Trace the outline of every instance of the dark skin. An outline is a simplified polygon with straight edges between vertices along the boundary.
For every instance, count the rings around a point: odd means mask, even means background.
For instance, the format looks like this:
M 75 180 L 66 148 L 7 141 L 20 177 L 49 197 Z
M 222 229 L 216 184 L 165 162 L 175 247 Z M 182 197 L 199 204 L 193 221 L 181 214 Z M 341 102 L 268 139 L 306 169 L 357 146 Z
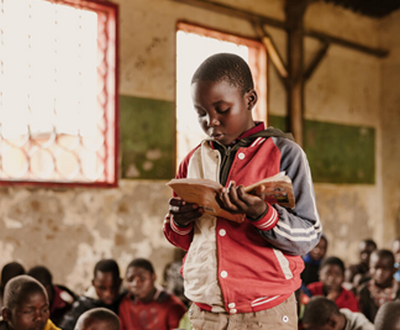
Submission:
M 231 145 L 237 138 L 250 129 L 255 126 L 251 112 L 257 101 L 257 95 L 256 90 L 252 89 L 245 93 L 236 87 L 231 85 L 225 81 L 214 82 L 206 81 L 200 81 L 192 85 L 192 98 L 195 109 L 198 115 L 198 121 L 204 132 L 212 139 L 226 146 Z M 217 198 L 222 208 L 233 214 L 245 214 L 246 217 L 255 219 L 262 215 L 268 207 L 262 198 L 262 193 L 263 187 L 261 187 L 259 193 L 260 197 L 248 194 L 244 190 L 243 185 L 237 185 L 235 181 L 231 180 L 226 187 L 223 188 L 220 194 Z M 178 198 L 172 198 L 169 202 L 169 210 L 173 217 L 175 222 L 182 226 L 186 226 L 201 217 L 204 213 L 204 209 L 199 205 L 192 203 L 188 203 Z
M 370 261 L 370 273 L 375 282 L 376 285 L 381 288 L 386 288 L 391 286 L 393 281 L 393 276 L 396 270 L 392 261 L 391 258 L 387 258 L 379 257 L 376 253 L 372 253 Z
M 156 275 L 145 269 L 141 267 L 128 267 L 125 280 L 126 286 L 130 293 L 138 299 L 145 303 L 152 301 L 156 291 L 155 284 L 156 279 Z
M 325 265 L 320 271 L 320 278 L 323 283 L 323 290 L 326 295 L 326 298 L 331 299 L 329 300 L 335 301 L 340 294 L 342 290 L 341 286 L 344 279 L 344 275 L 342 269 L 337 265 Z
M 96 293 L 101 301 L 108 305 L 112 304 L 118 295 L 118 294 L 122 280 L 119 278 L 114 278 L 114 274 L 111 272 L 105 272 L 97 271 L 93 280 L 92 279 L 92 283 L 96 291 Z

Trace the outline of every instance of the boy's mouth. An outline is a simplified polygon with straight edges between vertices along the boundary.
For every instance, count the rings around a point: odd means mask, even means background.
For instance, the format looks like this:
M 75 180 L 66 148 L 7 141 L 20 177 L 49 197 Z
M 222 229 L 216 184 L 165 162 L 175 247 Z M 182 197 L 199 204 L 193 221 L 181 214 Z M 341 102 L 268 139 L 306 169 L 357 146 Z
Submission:
M 214 140 L 219 141 L 223 138 L 224 134 L 220 133 L 212 133 L 211 136 Z

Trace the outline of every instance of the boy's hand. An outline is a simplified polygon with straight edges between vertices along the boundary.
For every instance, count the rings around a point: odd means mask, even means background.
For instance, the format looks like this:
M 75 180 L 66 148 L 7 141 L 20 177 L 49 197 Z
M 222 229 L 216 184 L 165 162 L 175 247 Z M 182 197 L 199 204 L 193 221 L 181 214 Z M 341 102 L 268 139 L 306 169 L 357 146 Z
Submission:
M 177 198 L 171 198 L 169 201 L 169 211 L 173 216 L 174 221 L 179 225 L 184 227 L 189 225 L 192 222 L 196 220 L 201 217 L 204 213 L 204 209 L 196 204 L 194 203 L 188 203 L 181 199 Z
M 232 213 L 246 214 L 246 216 L 255 219 L 262 215 L 266 211 L 267 205 L 262 198 L 262 192 L 264 187 L 259 187 L 257 192 L 257 196 L 248 194 L 244 190 L 243 184 L 236 187 L 236 183 L 234 181 L 230 181 L 228 187 L 223 189 L 219 197 L 223 208 L 228 211 Z

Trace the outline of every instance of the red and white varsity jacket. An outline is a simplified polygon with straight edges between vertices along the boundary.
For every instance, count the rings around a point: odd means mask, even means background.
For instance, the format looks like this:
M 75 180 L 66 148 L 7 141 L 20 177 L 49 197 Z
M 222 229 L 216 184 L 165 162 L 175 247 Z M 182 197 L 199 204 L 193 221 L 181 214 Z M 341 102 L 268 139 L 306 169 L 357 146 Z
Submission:
M 301 284 L 300 274 L 304 267 L 301 255 L 305 255 L 318 243 L 322 230 L 317 211 L 312 181 L 308 162 L 302 149 L 282 132 L 272 128 L 264 129 L 264 124 L 259 124 L 239 138 L 233 146 L 227 147 L 212 141 L 206 140 L 188 154 L 179 167 L 177 178 L 189 177 L 211 179 L 226 185 L 231 180 L 246 186 L 283 171 L 290 177 L 293 183 L 296 205 L 293 210 L 284 208 L 277 204 L 269 205 L 268 211 L 262 218 L 255 221 L 246 220 L 240 224 L 206 214 L 186 228 L 177 226 L 169 213 L 165 219 L 163 230 L 168 241 L 174 245 L 187 251 L 182 269 L 185 286 L 185 295 L 202 308 L 213 312 L 244 313 L 253 312 L 272 308 L 287 299 Z

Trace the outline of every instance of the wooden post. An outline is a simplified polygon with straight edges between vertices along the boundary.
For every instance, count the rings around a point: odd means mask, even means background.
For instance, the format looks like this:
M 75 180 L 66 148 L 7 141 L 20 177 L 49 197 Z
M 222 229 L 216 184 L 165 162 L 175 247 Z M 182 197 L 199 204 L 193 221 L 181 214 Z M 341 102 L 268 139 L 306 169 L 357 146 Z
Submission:
M 297 143 L 301 146 L 303 146 L 303 116 L 304 96 L 303 85 L 304 81 L 303 77 L 304 73 L 303 43 L 303 20 L 305 11 L 311 0 L 286 0 L 285 8 L 286 16 L 286 22 L 288 30 L 287 54 L 288 64 L 288 72 L 289 74 L 286 86 L 287 90 L 287 105 L 289 125 L 289 129 L 294 136 Z

